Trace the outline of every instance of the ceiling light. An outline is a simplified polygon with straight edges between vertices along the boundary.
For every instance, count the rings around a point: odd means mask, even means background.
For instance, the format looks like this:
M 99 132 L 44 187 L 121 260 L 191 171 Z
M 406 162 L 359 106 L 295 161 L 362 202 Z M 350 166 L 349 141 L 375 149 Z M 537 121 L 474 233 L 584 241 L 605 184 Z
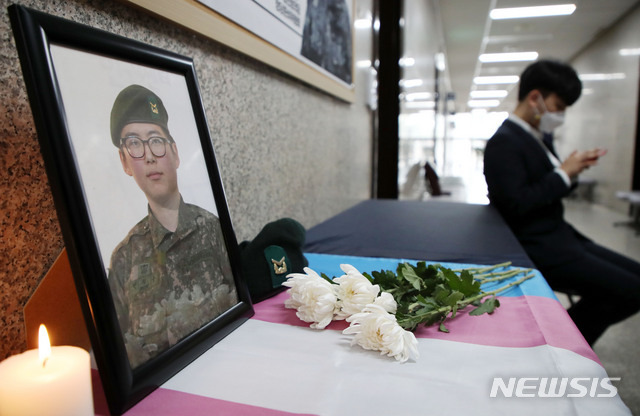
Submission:
M 369 19 L 365 18 L 361 18 L 363 19 L 356 19 L 354 22 L 354 27 L 357 29 L 365 29 L 370 28 L 372 27 L 372 23 L 370 17 Z
M 467 102 L 467 106 L 474 108 L 496 107 L 500 104 L 500 101 L 496 99 L 497 100 L 471 100 Z
M 490 18 L 495 20 L 504 19 L 540 17 L 550 16 L 571 15 L 576 9 L 576 4 L 563 4 L 561 5 L 541 6 L 527 7 L 505 8 L 493 9 L 490 13 Z
M 435 108 L 435 102 L 433 101 L 419 101 L 417 102 L 409 102 L 405 103 L 405 108 L 410 109 L 408 108 L 417 109 L 431 109 Z
M 432 100 L 433 98 L 433 94 L 429 92 L 417 92 L 413 93 L 410 93 L 405 95 L 405 101 L 415 101 L 428 100 Z
M 486 38 L 488 44 L 498 44 L 511 43 L 533 41 L 550 41 L 554 39 L 553 34 L 549 33 L 543 33 L 541 34 L 536 33 L 532 34 L 503 35 L 490 36 Z
M 404 87 L 405 88 L 410 88 L 414 87 L 421 86 L 423 83 L 422 79 L 410 79 L 406 80 L 400 80 L 400 86 Z
M 620 49 L 618 53 L 622 56 L 633 56 L 640 55 L 640 48 L 628 48 L 624 49 Z
M 603 81 L 616 80 L 625 79 L 626 75 L 623 73 L 595 73 L 591 74 L 582 74 L 578 77 L 583 81 Z
M 402 67 L 410 67 L 414 65 L 415 65 L 415 59 L 410 57 L 403 57 L 399 59 L 399 65 Z
M 515 75 L 509 76 L 485 76 L 475 77 L 473 82 L 480 85 L 497 84 L 508 84 L 517 83 L 519 80 L 519 76 Z
M 514 52 L 512 53 L 489 53 L 481 54 L 479 57 L 480 62 L 486 63 L 499 62 L 529 61 L 535 61 L 538 57 L 538 52 Z
M 509 91 L 505 90 L 475 90 L 470 92 L 470 97 L 475 99 L 478 98 L 503 98 L 507 96 Z

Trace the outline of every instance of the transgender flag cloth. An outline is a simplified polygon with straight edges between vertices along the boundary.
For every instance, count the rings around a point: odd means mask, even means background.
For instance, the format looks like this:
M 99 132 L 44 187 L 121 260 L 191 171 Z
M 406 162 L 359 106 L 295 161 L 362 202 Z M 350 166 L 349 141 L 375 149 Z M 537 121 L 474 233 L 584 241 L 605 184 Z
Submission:
M 492 315 L 468 316 L 464 310 L 446 324 L 451 333 L 442 333 L 431 327 L 416 330 L 420 356 L 419 360 L 400 363 L 389 357 L 351 345 L 351 336 L 341 334 L 345 322 L 333 322 L 326 330 L 314 330 L 296 317 L 294 310 L 284 308 L 286 292 L 255 305 L 255 316 L 225 338 L 129 411 L 127 415 L 215 414 L 220 415 L 415 415 L 421 414 L 528 415 L 631 415 L 619 397 L 568 397 L 544 398 L 490 397 L 494 378 L 570 378 L 603 379 L 607 374 L 542 277 L 536 271 L 537 276 L 500 296 L 501 305 Z M 380 259 L 307 253 L 312 270 L 332 276 L 341 276 L 340 263 L 351 264 L 361 272 L 385 269 L 395 270 L 400 259 Z M 469 265 L 442 264 L 447 267 L 461 268 Z

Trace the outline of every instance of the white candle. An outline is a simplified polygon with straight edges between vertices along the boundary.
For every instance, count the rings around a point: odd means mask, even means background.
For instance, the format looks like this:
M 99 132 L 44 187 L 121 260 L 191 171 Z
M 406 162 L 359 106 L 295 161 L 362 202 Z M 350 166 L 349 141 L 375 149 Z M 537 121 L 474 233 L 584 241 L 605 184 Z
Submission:
M 94 416 L 90 367 L 90 357 L 88 352 L 81 348 L 69 346 L 51 347 L 47 336 L 45 345 L 42 334 L 44 326 L 41 326 L 41 334 L 39 342 L 39 350 L 30 350 L 11 357 L 0 363 L 0 416 Z M 50 348 L 50 355 L 46 357 L 46 348 Z M 42 359 L 39 355 L 40 349 L 44 353 Z

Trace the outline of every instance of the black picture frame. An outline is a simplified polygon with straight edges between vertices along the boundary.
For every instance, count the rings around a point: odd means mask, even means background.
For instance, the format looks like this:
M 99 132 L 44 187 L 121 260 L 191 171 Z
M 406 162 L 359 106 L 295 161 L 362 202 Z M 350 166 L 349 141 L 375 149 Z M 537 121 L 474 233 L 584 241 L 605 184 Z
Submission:
M 121 414 L 235 329 L 254 313 L 247 287 L 241 274 L 240 256 L 200 94 L 193 61 L 189 58 L 123 37 L 18 5 L 11 5 L 8 9 L 37 132 L 64 240 L 91 343 L 110 411 L 115 414 Z M 86 106 L 82 116 L 97 124 L 88 108 L 101 108 L 107 120 L 113 103 L 101 99 L 95 90 L 110 82 L 97 76 L 89 90 L 74 80 L 73 91 L 66 91 L 61 82 L 64 71 L 56 62 L 64 62 L 58 50 L 74 56 L 85 56 L 97 60 L 100 65 L 110 63 L 115 64 L 111 79 L 127 79 L 129 69 L 142 71 L 145 76 L 149 75 L 178 80 L 172 93 L 186 97 L 186 107 L 191 106 L 191 124 L 197 133 L 192 158 L 202 158 L 201 174 L 189 178 L 209 183 L 213 202 L 221 228 L 231 276 L 237 295 L 237 302 L 154 357 L 136 366 L 130 364 L 109 284 L 104 254 L 99 249 L 106 233 L 96 231 L 102 221 L 108 226 L 117 221 L 95 214 L 90 201 L 91 188 L 109 185 L 105 183 L 92 184 L 91 173 L 81 167 L 82 154 L 78 147 L 88 141 L 86 134 L 73 130 L 79 114 L 71 114 L 71 108 Z M 119 151 L 114 148 L 108 129 L 95 133 L 110 144 L 111 157 Z M 95 159 L 104 147 L 94 147 L 89 149 Z M 72 103 L 66 93 L 80 98 L 81 103 Z M 210 189 L 201 186 L 198 190 L 208 195 Z M 73 66 L 82 65 L 74 59 Z

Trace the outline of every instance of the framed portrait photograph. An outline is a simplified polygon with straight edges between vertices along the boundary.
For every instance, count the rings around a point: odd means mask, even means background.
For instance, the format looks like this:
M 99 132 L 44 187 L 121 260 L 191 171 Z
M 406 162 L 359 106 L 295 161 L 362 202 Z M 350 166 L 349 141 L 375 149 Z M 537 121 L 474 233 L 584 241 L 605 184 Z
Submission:
M 248 319 L 253 311 L 247 287 L 241 275 L 240 256 L 200 94 L 193 60 L 155 47 L 13 4 L 9 12 L 38 136 L 81 306 L 111 413 L 122 413 Z

